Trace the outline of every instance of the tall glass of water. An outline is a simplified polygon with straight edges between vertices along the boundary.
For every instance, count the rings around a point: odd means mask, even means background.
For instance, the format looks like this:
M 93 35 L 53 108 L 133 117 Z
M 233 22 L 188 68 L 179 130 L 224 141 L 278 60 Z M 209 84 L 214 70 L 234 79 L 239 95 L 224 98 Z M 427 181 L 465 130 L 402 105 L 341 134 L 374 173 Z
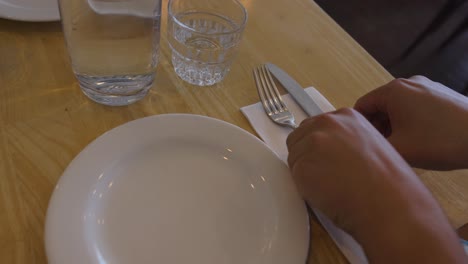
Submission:
M 143 98 L 151 87 L 155 76 L 155 69 L 158 62 L 160 31 L 161 0 L 59 0 L 62 23 L 68 49 L 71 59 L 73 70 L 85 95 L 96 102 L 113 106 L 130 104 Z
M 169 0 L 168 9 L 168 27 L 167 31 L 169 44 L 172 52 L 172 63 L 178 76 L 184 80 L 192 84 L 202 86 L 212 85 L 223 80 L 229 70 L 232 63 L 236 55 L 247 18 L 247 12 L 238 0 Z

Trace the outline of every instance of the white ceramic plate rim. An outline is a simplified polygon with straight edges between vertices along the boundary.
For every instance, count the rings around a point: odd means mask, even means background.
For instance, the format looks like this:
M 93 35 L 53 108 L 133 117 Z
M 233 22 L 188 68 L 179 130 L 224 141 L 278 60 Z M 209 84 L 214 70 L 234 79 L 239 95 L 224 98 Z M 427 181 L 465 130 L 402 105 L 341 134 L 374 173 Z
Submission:
M 26 21 L 35 22 L 39 22 L 56 21 L 60 20 L 60 16 L 59 11 L 58 4 L 51 6 L 46 6 L 42 8 L 32 7 L 21 5 L 20 4 L 16 5 L 11 4 L 2 0 L 0 0 L 0 17 L 13 20 Z
M 309 244 L 309 228 L 307 211 L 290 178 L 287 167 L 264 143 L 254 136 L 238 127 L 223 121 L 203 116 L 184 114 L 168 114 L 148 117 L 129 122 L 107 132 L 88 145 L 69 165 L 58 182 L 50 201 L 46 217 L 45 236 L 46 253 L 50 263 L 64 263 L 57 260 L 71 259 L 81 264 L 80 256 L 87 254 L 86 243 L 82 237 L 84 227 L 81 222 L 82 212 L 81 208 L 85 208 L 87 203 L 86 199 L 91 185 L 95 184 L 97 175 L 90 173 L 95 173 L 97 168 L 103 172 L 110 163 L 122 156 L 117 155 L 113 157 L 112 153 L 135 151 L 134 145 L 143 146 L 153 137 L 150 131 L 158 131 L 158 126 L 175 125 L 177 133 L 181 133 L 180 124 L 185 128 L 201 129 L 205 134 L 208 127 L 213 134 L 221 133 L 228 144 L 241 144 L 242 154 L 264 165 L 269 186 L 271 192 L 278 193 L 282 201 L 276 205 L 282 213 L 293 220 L 286 220 L 286 223 L 293 223 L 297 225 L 291 228 L 293 235 L 277 239 L 281 241 L 293 238 L 293 241 L 284 241 L 280 243 L 282 252 L 275 253 L 279 262 L 274 261 L 272 264 L 284 262 L 288 246 L 294 253 L 287 257 L 293 260 L 286 263 L 299 264 L 305 263 L 308 254 Z M 128 146 L 132 146 L 132 150 L 128 150 Z M 105 153 L 112 155 L 101 155 Z

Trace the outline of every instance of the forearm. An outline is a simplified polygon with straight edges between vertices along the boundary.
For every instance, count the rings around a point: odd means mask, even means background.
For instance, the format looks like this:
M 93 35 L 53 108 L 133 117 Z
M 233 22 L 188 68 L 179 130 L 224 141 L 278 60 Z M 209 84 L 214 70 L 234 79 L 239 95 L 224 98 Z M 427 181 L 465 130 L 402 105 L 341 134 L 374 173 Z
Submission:
M 453 231 L 444 219 L 429 213 L 424 219 L 413 217 L 404 217 L 400 216 L 400 219 L 386 219 L 384 223 L 361 233 L 358 237 L 359 242 L 362 243 L 370 263 L 466 263 L 466 258 L 460 244 L 457 239 Z
M 465 124 L 465 128 L 463 132 L 460 132 L 464 134 L 463 144 L 463 148 L 461 156 L 461 165 L 463 169 L 468 169 L 468 112 L 467 114 L 467 121 Z
M 439 144 L 445 144 L 445 148 L 442 148 L 441 154 L 444 156 L 440 159 L 446 158 L 449 165 L 447 169 L 468 169 L 468 106 L 466 106 L 462 109 L 453 110 L 453 115 L 459 117 L 451 122 L 459 125 L 452 127 L 444 127 L 438 129 L 449 129 L 453 130 L 452 137 L 450 138 L 446 138 L 434 139 L 440 142 Z
M 357 225 L 359 230 L 354 230 L 355 237 L 362 245 L 371 263 L 467 263 L 467 259 L 454 231 L 437 203 L 426 188 L 421 184 L 419 188 L 405 190 L 406 186 L 400 189 L 397 196 L 387 196 L 387 202 L 384 197 L 381 202 L 382 204 L 376 212 L 369 212 L 368 219 L 362 220 L 361 225 Z

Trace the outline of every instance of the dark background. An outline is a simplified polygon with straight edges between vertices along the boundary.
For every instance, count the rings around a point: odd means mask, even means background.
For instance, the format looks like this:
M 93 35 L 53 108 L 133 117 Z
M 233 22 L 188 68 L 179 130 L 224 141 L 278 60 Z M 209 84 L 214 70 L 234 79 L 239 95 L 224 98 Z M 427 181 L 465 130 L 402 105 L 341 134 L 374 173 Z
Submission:
M 431 79 L 442 83 L 463 94 L 468 95 L 468 0 L 350 0 L 315 0 L 325 11 L 395 77 L 409 77 L 413 75 L 424 75 Z

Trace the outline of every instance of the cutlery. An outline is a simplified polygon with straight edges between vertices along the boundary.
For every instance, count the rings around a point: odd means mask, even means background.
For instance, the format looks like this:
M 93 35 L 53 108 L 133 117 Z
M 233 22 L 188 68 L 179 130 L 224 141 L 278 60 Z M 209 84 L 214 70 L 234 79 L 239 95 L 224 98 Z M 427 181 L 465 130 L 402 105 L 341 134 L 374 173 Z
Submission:
M 282 101 L 281 97 L 278 92 L 273 79 L 275 76 L 281 84 L 285 87 L 296 101 L 304 110 L 309 115 L 314 116 L 323 113 L 323 112 L 313 100 L 309 96 L 296 81 L 295 81 L 286 73 L 275 65 L 269 63 L 254 69 L 254 76 L 258 91 L 264 110 L 270 118 L 277 123 L 270 114 L 273 110 L 271 109 L 272 105 L 276 105 L 273 97 L 267 97 L 267 93 L 275 94 L 278 102 Z M 315 215 L 318 220 L 330 235 L 346 257 L 352 263 L 367 263 L 367 260 L 363 251 L 359 244 L 348 234 L 334 225 L 333 222 L 324 215 L 314 211 L 305 201 L 306 208 L 309 211 L 309 215 Z M 295 122 L 293 116 L 293 123 Z M 291 116 L 293 115 L 288 111 Z
M 287 126 L 294 129 L 298 127 L 292 114 L 288 109 L 281 97 L 270 73 L 264 64 L 253 69 L 253 73 L 257 88 L 258 93 L 262 103 L 264 109 L 269 118 L 276 123 L 283 126 Z
M 311 99 L 311 98 L 297 82 L 291 77 L 287 73 L 277 66 L 271 63 L 267 63 L 266 67 L 273 75 L 283 86 L 304 111 L 306 112 L 308 116 L 313 116 L 324 113 L 317 104 L 316 102 Z

